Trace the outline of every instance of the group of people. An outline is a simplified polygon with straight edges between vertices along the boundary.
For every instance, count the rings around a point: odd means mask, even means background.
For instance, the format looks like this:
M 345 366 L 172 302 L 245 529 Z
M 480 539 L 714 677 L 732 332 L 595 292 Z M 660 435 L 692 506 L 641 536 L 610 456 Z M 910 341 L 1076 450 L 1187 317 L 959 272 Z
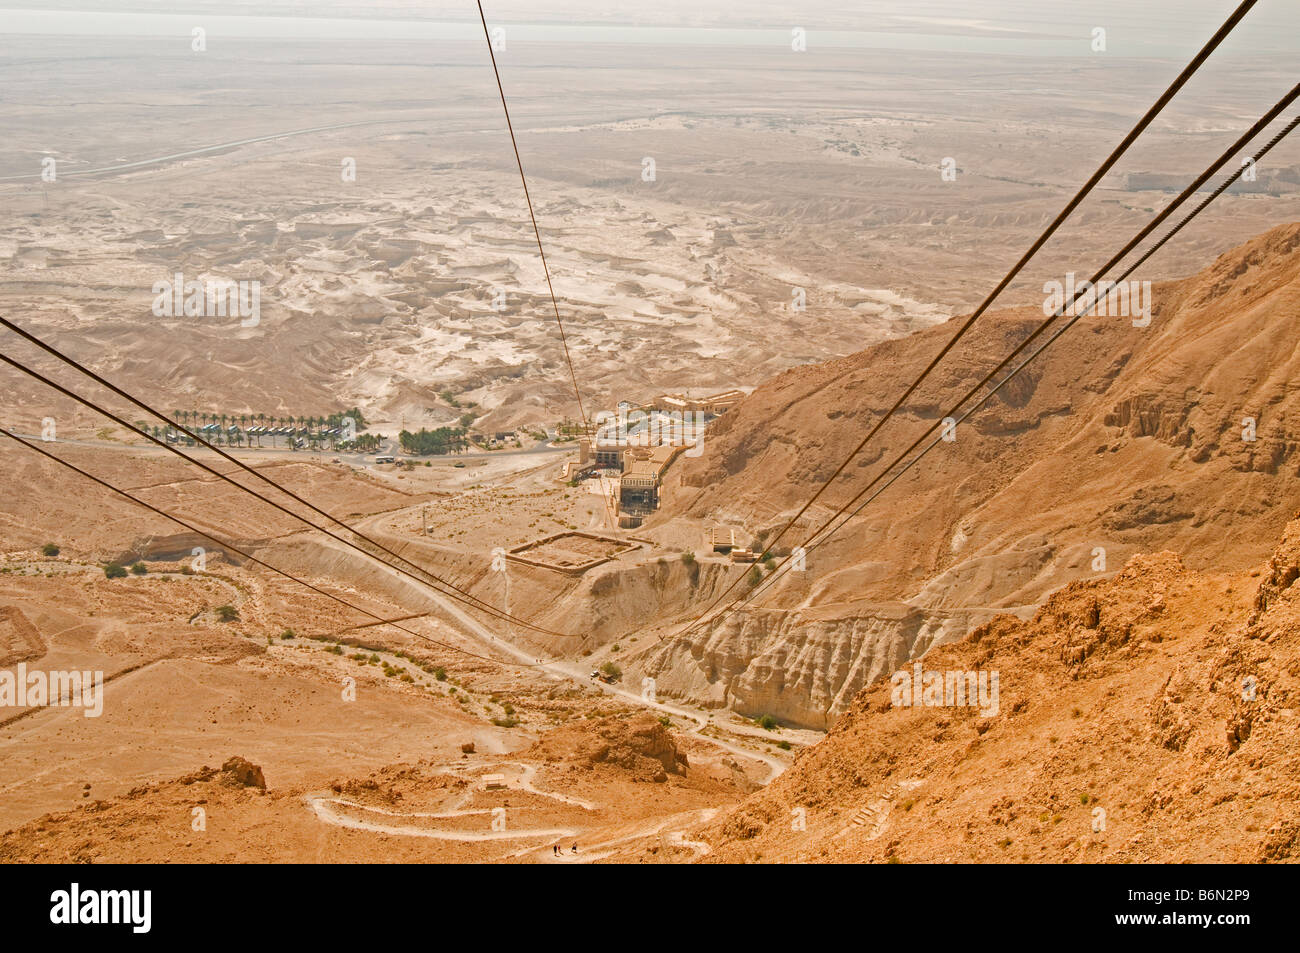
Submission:
M 553 845 L 553 855 L 564 855 L 564 850 L 562 844 L 557 843 L 556 845 Z M 575 855 L 578 851 L 578 846 L 576 842 L 571 846 L 571 852 Z

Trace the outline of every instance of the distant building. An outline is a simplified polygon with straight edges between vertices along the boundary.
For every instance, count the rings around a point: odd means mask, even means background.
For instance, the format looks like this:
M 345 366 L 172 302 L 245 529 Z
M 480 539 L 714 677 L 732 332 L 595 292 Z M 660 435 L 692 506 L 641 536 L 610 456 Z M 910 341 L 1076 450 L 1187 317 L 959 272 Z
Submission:
M 696 412 L 718 417 L 733 407 L 746 396 L 744 390 L 732 389 L 708 396 L 695 398 L 678 394 L 665 394 L 656 398 L 652 405 L 654 409 L 672 412 Z
M 665 471 L 686 447 L 665 445 L 654 447 L 631 447 L 624 451 L 622 465 L 623 474 L 620 480 L 619 493 L 620 506 L 631 512 L 646 512 L 656 509 L 659 504 L 659 491 Z
M 596 469 L 623 470 L 626 449 L 631 448 L 651 448 L 672 446 L 680 449 L 694 447 L 702 439 L 709 417 L 702 411 L 672 411 L 632 409 L 627 403 L 621 403 L 617 414 L 604 413 L 596 416 L 597 427 L 593 438 L 583 438 L 579 444 L 581 465 L 591 464 Z

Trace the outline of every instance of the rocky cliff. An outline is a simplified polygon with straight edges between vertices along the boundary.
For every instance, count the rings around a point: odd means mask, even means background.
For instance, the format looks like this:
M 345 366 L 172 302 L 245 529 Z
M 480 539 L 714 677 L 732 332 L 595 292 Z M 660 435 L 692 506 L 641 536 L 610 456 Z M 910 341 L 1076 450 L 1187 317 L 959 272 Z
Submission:
M 1168 548 L 1185 553 L 1189 566 L 1238 570 L 1261 560 L 1297 502 L 1300 358 L 1293 333 L 1300 315 L 1300 224 L 1276 228 L 1220 258 L 1198 275 L 1153 286 L 1150 326 L 1136 328 L 1129 316 L 1087 317 L 890 489 L 829 543 L 810 553 L 806 572 L 789 574 L 753 604 L 712 625 L 643 649 L 634 670 L 654 675 L 662 692 L 724 703 L 805 725 L 823 727 L 871 679 L 988 619 L 990 609 L 1028 610 L 1072 581 L 1112 576 L 1133 554 Z M 956 329 L 951 323 L 875 346 L 841 360 L 793 369 L 773 379 L 713 425 L 700 458 L 683 460 L 650 532 L 684 518 L 739 527 L 772 546 L 775 528 L 820 484 Z M 850 498 L 1043 319 L 1040 307 L 987 314 L 809 514 L 809 529 Z M 779 545 L 802 543 L 806 530 Z

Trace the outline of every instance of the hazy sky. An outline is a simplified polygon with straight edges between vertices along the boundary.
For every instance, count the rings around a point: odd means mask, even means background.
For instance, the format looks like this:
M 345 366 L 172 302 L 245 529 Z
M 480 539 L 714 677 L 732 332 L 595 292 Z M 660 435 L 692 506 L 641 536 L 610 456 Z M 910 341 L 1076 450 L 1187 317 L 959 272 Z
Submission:
M 1023 43 L 1041 39 L 1049 51 L 1068 49 L 1045 41 L 1081 42 L 1080 55 L 1088 54 L 1086 42 L 1095 26 L 1106 28 L 1112 51 L 1118 55 L 1177 55 L 1194 49 L 1236 5 L 1237 0 L 910 0 L 745 0 L 547 0 L 484 0 L 489 20 L 501 23 L 596 24 L 634 26 L 787 30 L 800 25 L 812 35 L 824 30 L 826 44 L 833 42 L 830 30 L 999 38 Z M 33 32 L 32 20 L 3 10 L 71 10 L 126 13 L 146 12 L 214 17 L 232 14 L 389 19 L 470 20 L 478 15 L 472 0 L 41 0 L 0 0 L 0 32 Z M 1225 52 L 1300 52 L 1300 3 L 1295 0 L 1260 0 L 1225 48 Z M 574 37 L 582 42 L 618 41 L 617 37 L 583 34 Z

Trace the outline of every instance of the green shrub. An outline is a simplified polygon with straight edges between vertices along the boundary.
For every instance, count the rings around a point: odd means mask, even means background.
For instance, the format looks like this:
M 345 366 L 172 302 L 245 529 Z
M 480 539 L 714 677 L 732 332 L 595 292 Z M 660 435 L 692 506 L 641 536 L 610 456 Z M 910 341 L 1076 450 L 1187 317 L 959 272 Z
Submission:
M 104 573 L 108 579 L 124 578 L 127 574 L 126 568 L 117 563 L 110 563 L 104 566 Z
M 142 562 L 138 561 L 130 566 L 131 573 L 140 576 L 148 573 L 148 567 Z
M 611 661 L 607 661 L 600 666 L 600 671 L 605 674 L 616 679 L 621 677 L 623 673 L 620 667 Z
M 55 543 L 47 543 L 42 547 L 41 551 L 44 556 L 52 558 L 58 556 L 60 552 L 60 548 Z
M 232 606 L 227 604 L 218 607 L 214 610 L 217 620 L 222 623 L 228 623 L 240 620 L 239 612 Z
M 779 726 L 778 722 L 770 715 L 766 714 L 755 720 L 755 722 L 758 726 L 768 731 L 776 730 Z
M 296 633 L 289 627 L 282 631 L 280 638 L 283 640 L 291 640 L 296 637 Z

